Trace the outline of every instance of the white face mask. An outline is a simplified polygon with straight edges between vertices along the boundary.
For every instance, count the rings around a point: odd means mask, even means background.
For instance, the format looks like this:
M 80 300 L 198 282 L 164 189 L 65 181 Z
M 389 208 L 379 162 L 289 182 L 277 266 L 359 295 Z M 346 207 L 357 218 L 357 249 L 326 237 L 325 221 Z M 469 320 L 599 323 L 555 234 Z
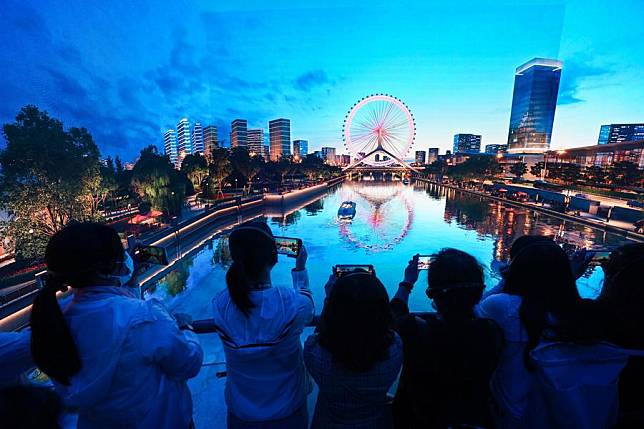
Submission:
M 118 280 L 120 286 L 125 286 L 131 279 L 133 275 L 134 269 L 134 264 L 132 259 L 128 252 L 124 252 L 124 258 L 122 264 L 128 271 L 126 274 L 112 274 L 111 278 Z M 122 272 L 122 267 L 121 270 Z

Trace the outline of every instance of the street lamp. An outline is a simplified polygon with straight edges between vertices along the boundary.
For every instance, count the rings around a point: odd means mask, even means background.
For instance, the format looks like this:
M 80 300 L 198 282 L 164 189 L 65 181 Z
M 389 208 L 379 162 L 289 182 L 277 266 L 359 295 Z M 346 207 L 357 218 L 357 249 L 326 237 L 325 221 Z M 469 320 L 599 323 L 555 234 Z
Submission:
M 238 180 L 237 178 L 233 179 L 235 180 L 235 191 L 236 195 L 238 193 L 238 189 L 237 184 Z

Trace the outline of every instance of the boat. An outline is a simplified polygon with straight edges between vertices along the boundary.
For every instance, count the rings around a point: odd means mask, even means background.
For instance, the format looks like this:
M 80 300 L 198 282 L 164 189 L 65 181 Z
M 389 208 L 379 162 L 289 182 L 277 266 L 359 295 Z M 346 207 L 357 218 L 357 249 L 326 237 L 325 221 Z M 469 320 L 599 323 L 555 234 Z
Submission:
M 344 201 L 341 205 L 338 211 L 337 215 L 339 219 L 344 220 L 352 220 L 356 213 L 356 203 L 351 201 Z

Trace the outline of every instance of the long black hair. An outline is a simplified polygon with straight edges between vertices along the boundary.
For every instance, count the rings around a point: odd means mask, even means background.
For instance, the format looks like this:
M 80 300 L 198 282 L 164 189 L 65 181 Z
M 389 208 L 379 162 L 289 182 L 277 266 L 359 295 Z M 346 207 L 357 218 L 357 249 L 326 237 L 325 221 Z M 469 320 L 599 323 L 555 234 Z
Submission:
M 393 319 L 389 304 L 389 298 L 385 288 L 378 278 L 366 273 L 353 273 L 340 278 L 333 287 L 322 312 L 318 333 L 320 345 L 328 350 L 336 361 L 351 371 L 363 372 L 369 370 L 374 364 L 385 359 L 388 355 L 388 350 L 393 340 L 393 333 L 392 329 Z
M 226 274 L 227 289 L 233 302 L 247 318 L 254 307 L 249 295 L 252 285 L 258 281 L 266 268 L 272 268 L 277 262 L 277 251 L 271 230 L 265 222 L 248 222 L 234 229 L 231 233 L 229 239 L 229 246 L 231 257 L 233 261 Z
M 64 228 L 51 237 L 45 250 L 45 259 L 48 270 L 45 286 L 38 294 L 33 303 L 31 314 L 31 349 L 34 360 L 38 367 L 50 377 L 60 383 L 69 385 L 71 377 L 80 371 L 81 365 L 79 354 L 67 323 L 56 298 L 56 292 L 67 287 L 80 288 L 90 285 L 102 276 L 110 275 L 123 260 L 124 250 L 119 237 L 113 228 L 100 224 L 87 222 L 72 224 Z
M 519 314 L 528 336 L 528 341 L 524 356 L 526 367 L 531 368 L 529 355 L 546 333 L 557 339 L 571 341 L 581 341 L 586 340 L 581 320 L 581 298 L 577 289 L 574 275 L 567 255 L 562 248 L 552 241 L 541 241 L 532 243 L 524 248 L 513 258 L 505 278 L 505 292 L 522 297 Z

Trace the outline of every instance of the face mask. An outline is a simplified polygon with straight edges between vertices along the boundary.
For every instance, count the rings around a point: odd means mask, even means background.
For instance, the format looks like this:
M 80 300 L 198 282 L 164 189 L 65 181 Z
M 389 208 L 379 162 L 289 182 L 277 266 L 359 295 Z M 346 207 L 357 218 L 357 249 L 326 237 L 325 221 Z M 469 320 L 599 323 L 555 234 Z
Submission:
M 131 279 L 133 275 L 134 269 L 134 264 L 132 259 L 128 252 L 124 252 L 124 258 L 122 264 L 128 270 L 127 274 L 112 274 L 111 278 L 118 280 L 120 286 L 125 286 Z M 121 270 L 122 272 L 122 267 Z

